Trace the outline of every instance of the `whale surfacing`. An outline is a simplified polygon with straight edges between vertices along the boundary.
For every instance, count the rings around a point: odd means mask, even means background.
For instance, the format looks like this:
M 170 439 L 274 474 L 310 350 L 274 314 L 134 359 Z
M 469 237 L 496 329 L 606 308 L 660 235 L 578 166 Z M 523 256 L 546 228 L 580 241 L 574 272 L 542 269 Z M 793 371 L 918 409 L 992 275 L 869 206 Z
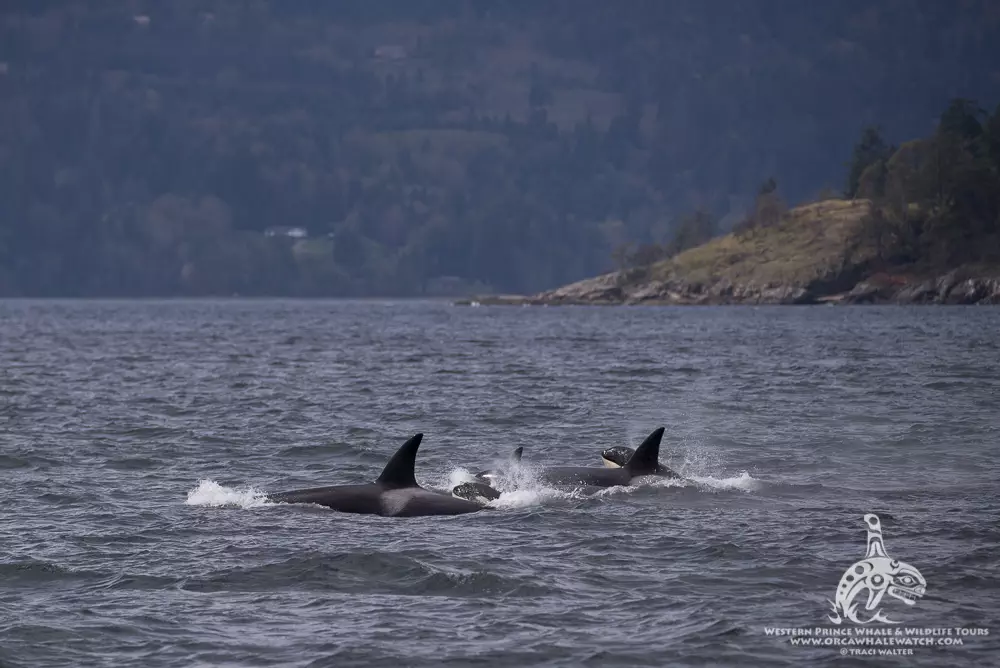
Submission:
M 619 468 L 624 466 L 634 454 L 635 450 L 626 446 L 614 446 L 601 451 L 601 458 L 604 466 L 611 468 Z M 680 475 L 668 467 L 658 462 L 655 475 L 659 475 L 672 478 L 682 478 Z
M 500 498 L 501 494 L 488 484 L 479 482 L 467 482 L 454 487 L 452 491 L 452 496 L 471 501 L 477 501 L 484 504 Z
M 474 476 L 479 483 L 483 483 L 492 486 L 493 482 L 501 476 L 501 471 L 495 470 L 484 470 L 474 474 Z M 507 461 L 507 467 L 513 467 L 518 465 L 522 460 L 523 447 L 519 446 L 513 450 Z
M 340 512 L 360 514 L 372 514 L 390 517 L 402 517 L 454 515 L 476 512 L 485 508 L 483 504 L 423 488 L 415 480 L 415 458 L 424 434 L 418 433 L 403 444 L 389 460 L 379 477 L 373 483 L 329 486 L 287 491 L 268 495 L 268 499 L 275 503 L 312 504 L 324 506 Z
M 629 485 L 633 478 L 649 475 L 665 475 L 658 461 L 660 445 L 665 429 L 661 427 L 653 431 L 639 446 L 624 465 L 619 467 L 552 467 L 544 469 L 539 477 L 542 481 L 556 485 L 579 485 L 605 487 Z

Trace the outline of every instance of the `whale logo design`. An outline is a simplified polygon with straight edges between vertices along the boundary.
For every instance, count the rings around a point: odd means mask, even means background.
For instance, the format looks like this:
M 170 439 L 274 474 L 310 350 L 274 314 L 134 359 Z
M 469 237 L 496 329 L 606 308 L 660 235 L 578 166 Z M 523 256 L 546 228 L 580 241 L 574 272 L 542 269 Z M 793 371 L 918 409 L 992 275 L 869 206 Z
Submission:
M 828 617 L 832 623 L 841 624 L 845 619 L 857 624 L 880 622 L 891 624 L 901 623 L 887 617 L 880 607 L 886 593 L 911 607 L 926 591 L 926 581 L 917 569 L 909 564 L 889 557 L 884 546 L 880 521 L 877 515 L 867 513 L 864 517 L 867 533 L 867 552 L 865 557 L 848 568 L 840 579 L 834 601 L 829 601 L 834 613 Z M 867 600 L 862 611 L 856 599 L 867 592 Z

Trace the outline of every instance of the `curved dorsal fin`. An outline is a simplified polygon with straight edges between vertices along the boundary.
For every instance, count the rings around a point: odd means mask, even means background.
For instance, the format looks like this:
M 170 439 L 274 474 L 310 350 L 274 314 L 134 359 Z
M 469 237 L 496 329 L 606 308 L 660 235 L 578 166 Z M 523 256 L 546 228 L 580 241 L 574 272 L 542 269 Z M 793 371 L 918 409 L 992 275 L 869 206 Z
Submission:
M 423 434 L 417 433 L 403 444 L 389 460 L 375 483 L 392 488 L 418 487 L 415 477 L 415 459 Z
M 638 447 L 625 465 L 625 467 L 632 476 L 648 475 L 656 472 L 659 462 L 659 447 L 665 428 L 661 427 L 653 431 Z
M 523 446 L 519 446 L 511 453 L 510 460 L 513 464 L 521 461 L 523 450 Z

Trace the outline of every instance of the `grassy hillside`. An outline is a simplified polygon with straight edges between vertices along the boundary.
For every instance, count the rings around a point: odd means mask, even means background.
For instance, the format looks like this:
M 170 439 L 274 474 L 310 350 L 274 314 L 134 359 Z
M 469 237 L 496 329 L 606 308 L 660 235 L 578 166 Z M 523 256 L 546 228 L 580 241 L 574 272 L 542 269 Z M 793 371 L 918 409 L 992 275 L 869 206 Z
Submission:
M 777 224 L 728 234 L 657 263 L 602 275 L 527 298 L 512 297 L 485 299 L 488 303 L 614 304 L 619 303 L 667 303 L 794 302 L 810 299 L 814 290 L 849 289 L 870 267 L 877 254 L 866 229 L 873 209 L 870 201 L 828 200 L 799 207 L 787 212 Z
M 649 267 L 645 279 L 662 280 L 681 280 L 694 284 L 709 284 L 723 282 L 765 285 L 780 285 L 803 286 L 843 272 L 850 267 L 864 264 L 872 260 L 875 254 L 873 246 L 863 234 L 864 223 L 872 208 L 871 201 L 828 200 L 791 209 L 776 226 L 728 234 Z
M 775 225 L 731 233 L 690 249 L 662 262 L 606 274 L 529 297 L 509 296 L 481 297 L 461 303 L 564 305 L 667 304 L 803 304 L 828 302 L 865 303 L 894 301 L 901 303 L 1000 303 L 1000 262 L 978 261 L 943 268 L 924 261 L 912 263 L 894 261 L 900 250 L 899 228 L 886 227 L 884 210 L 868 199 L 855 200 L 828 200 L 797 207 L 787 212 Z

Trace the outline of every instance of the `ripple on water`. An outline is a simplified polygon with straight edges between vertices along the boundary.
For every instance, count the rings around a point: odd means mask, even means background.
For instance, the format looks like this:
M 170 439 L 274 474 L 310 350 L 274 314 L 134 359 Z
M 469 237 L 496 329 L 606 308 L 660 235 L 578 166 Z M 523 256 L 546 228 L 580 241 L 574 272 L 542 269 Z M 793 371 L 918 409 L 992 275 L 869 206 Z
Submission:
M 123 458 L 109 460 L 103 465 L 108 469 L 124 471 L 128 471 L 149 470 L 158 468 L 163 466 L 165 462 L 161 459 L 148 457 L 127 457 Z
M 29 588 L 48 585 L 68 585 L 73 582 L 83 582 L 100 580 L 103 576 L 101 572 L 71 569 L 44 560 L 28 559 L 0 563 L 0 577 L 3 581 L 3 586 L 13 588 Z
M 64 465 L 59 460 L 33 454 L 15 455 L 0 454 L 0 469 L 18 469 L 22 468 L 39 469 L 44 469 Z
M 368 593 L 419 596 L 487 597 L 494 596 L 544 596 L 552 590 L 531 581 L 501 576 L 483 571 L 470 572 L 442 571 L 405 555 L 379 552 L 349 552 L 343 553 L 305 555 L 249 568 L 228 570 L 212 577 L 192 579 L 183 584 L 183 589 L 202 592 L 229 591 L 272 591 L 285 589 L 306 592 Z

